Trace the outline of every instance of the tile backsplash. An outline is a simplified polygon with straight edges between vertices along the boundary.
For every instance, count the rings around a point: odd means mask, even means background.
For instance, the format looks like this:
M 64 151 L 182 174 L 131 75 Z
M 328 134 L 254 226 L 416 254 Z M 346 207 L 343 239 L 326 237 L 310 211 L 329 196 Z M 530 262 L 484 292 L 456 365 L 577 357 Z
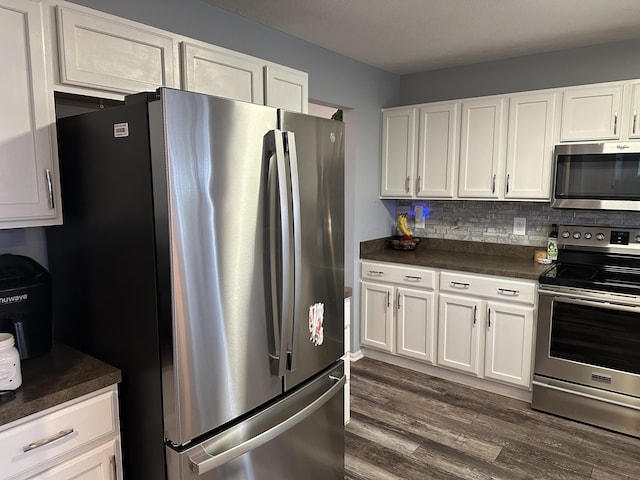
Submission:
M 552 210 L 548 203 L 457 200 L 396 200 L 396 214 L 407 213 L 410 227 L 416 236 L 520 245 L 546 246 L 548 234 L 552 224 L 583 225 L 596 225 L 635 228 L 640 228 L 640 212 L 597 211 L 587 210 Z M 515 235 L 513 231 L 514 217 L 526 218 L 526 235 Z M 415 228 L 414 209 L 415 205 L 421 205 L 424 211 L 425 227 Z M 396 233 L 395 224 L 392 228 L 392 234 Z

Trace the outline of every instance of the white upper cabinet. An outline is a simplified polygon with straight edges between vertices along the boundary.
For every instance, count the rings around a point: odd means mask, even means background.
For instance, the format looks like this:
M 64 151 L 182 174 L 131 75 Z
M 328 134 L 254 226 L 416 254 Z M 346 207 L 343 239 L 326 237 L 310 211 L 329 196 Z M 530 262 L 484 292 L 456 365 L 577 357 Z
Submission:
M 55 153 L 55 120 L 53 90 L 50 84 L 44 49 L 43 26 L 41 3 L 29 0 L 0 0 L 0 29 L 3 41 L 0 45 L 0 57 L 2 61 L 2 73 L 0 77 L 0 170 L 0 228 L 9 228 L 61 224 L 60 194 L 57 161 Z
M 417 109 L 412 107 L 383 110 L 382 115 L 382 153 L 381 176 L 381 197 L 404 198 L 413 196 L 413 184 L 415 180 L 416 158 L 416 125 Z
M 564 142 L 569 141 L 591 141 L 620 139 L 620 126 L 622 111 L 623 85 L 615 85 L 597 86 L 581 88 L 572 88 L 564 91 L 563 96 L 562 116 L 560 140 Z
M 507 105 L 507 97 L 490 97 L 474 100 L 466 100 L 462 102 L 462 115 L 459 165 L 460 169 L 458 191 L 459 197 L 491 198 L 499 198 L 503 193 L 504 185 L 498 173 L 504 169 Z
M 59 84 L 77 86 L 95 90 L 102 90 L 124 94 L 154 90 L 160 86 L 178 87 L 177 42 L 170 34 L 158 30 L 104 14 L 95 15 L 86 10 L 57 6 L 59 73 Z
M 460 118 L 460 102 L 453 103 L 439 103 L 420 106 L 418 113 L 418 146 L 416 192 L 416 197 L 440 198 L 453 198 L 457 187 L 458 146 L 459 140 Z
M 553 162 L 553 150 L 555 141 L 556 107 L 557 94 L 553 92 L 513 95 L 509 101 L 509 111 L 504 198 L 509 199 L 549 199 Z
M 636 83 L 632 83 L 629 87 L 631 96 L 631 104 L 628 127 L 628 132 L 627 137 L 631 139 L 636 139 L 640 138 L 640 82 Z
M 265 85 L 265 105 L 301 113 L 308 113 L 308 73 L 276 65 L 268 65 L 264 67 Z
M 211 45 L 187 42 L 181 42 L 182 89 L 197 92 L 260 104 L 264 104 L 262 63 L 259 59 Z

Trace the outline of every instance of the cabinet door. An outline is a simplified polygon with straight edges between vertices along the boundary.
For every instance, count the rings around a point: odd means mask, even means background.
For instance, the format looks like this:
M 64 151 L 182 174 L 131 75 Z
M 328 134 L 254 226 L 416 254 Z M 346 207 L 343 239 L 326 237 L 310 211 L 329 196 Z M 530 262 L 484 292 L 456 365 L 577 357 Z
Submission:
M 148 27 L 119 21 L 114 16 L 99 16 L 59 6 L 57 10 L 60 75 L 60 83 L 123 93 L 132 93 L 155 89 L 162 86 L 177 87 L 177 44 L 174 39 Z
M 366 346 L 389 352 L 393 352 L 394 339 L 393 338 L 393 311 L 392 307 L 394 290 L 392 286 L 370 282 L 361 282 L 361 294 L 362 298 L 361 305 L 361 343 Z
M 480 376 L 480 360 L 481 352 L 480 343 L 483 319 L 481 317 L 481 301 L 474 298 L 461 297 L 440 293 L 439 298 L 438 329 L 438 365 Z
M 397 336 L 396 352 L 401 355 L 407 356 L 431 363 L 435 362 L 435 317 L 434 292 L 402 288 L 398 288 L 396 296 L 397 302 L 396 308 Z
M 417 187 L 416 192 L 416 197 L 450 198 L 454 196 L 457 185 L 458 138 L 460 123 L 460 103 L 446 103 L 444 104 L 426 105 L 419 108 L 418 131 Z
M 386 110 L 382 114 L 382 154 L 381 177 L 381 197 L 399 198 L 413 197 L 413 189 L 414 173 L 416 166 L 416 107 Z
M 308 113 L 308 73 L 283 67 L 271 65 L 265 66 L 265 105 L 296 112 Z
M 502 194 L 503 184 L 502 179 L 498 177 L 498 173 L 504 168 L 504 150 L 506 130 L 505 113 L 506 99 L 502 97 L 496 98 L 472 100 L 463 102 L 462 107 L 461 139 L 460 154 L 460 171 L 458 193 L 460 197 L 497 198 Z
M 263 104 L 263 88 L 262 65 L 258 59 L 213 46 L 198 45 L 186 42 L 181 42 L 181 59 L 183 79 L 183 89 L 196 92 L 259 104 Z
M 623 86 L 605 86 L 566 90 L 563 95 L 561 130 L 561 141 L 620 139 L 620 118 Z
M 56 466 L 30 478 L 29 480 L 67 480 L 71 479 L 94 480 L 117 480 L 122 478 L 121 467 L 121 460 L 119 457 L 119 449 L 117 440 L 114 439 L 104 444 L 85 453 L 76 456 Z
M 631 86 L 631 106 L 629 128 L 628 137 L 634 139 L 640 138 L 640 83 L 633 83 Z
M 490 378 L 520 386 L 530 387 L 531 379 L 531 373 L 534 309 L 525 307 L 489 302 L 487 307 L 485 361 L 484 376 Z
M 13 0 L 0 0 L 0 30 L 3 40 L 0 44 L 0 57 L 2 61 L 2 73 L 0 77 L 0 166 L 0 228 L 8 228 L 61 224 L 60 196 L 57 160 L 55 153 L 55 120 L 53 91 L 50 85 L 45 60 L 41 4 L 35 1 Z
M 554 139 L 554 129 L 556 106 L 556 93 L 542 93 L 536 94 L 514 96 L 510 98 L 506 167 L 505 190 L 504 198 L 525 199 L 541 199 L 548 200 L 550 196 Z

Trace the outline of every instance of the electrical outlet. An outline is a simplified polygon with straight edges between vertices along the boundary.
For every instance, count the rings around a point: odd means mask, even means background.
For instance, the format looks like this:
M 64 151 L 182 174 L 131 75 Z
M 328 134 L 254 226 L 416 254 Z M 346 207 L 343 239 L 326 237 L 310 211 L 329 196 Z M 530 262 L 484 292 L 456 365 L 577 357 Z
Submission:
M 516 235 L 525 235 L 526 233 L 526 218 L 522 217 L 514 217 L 513 226 L 513 234 Z

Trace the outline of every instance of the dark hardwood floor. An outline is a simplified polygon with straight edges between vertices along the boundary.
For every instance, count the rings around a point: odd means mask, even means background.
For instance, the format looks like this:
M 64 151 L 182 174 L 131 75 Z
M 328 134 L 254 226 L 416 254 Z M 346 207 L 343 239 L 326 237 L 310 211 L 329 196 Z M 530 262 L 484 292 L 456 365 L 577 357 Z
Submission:
M 351 420 L 346 429 L 346 480 L 411 479 L 529 479 L 533 480 L 552 479 L 640 479 L 640 439 L 623 435 L 531 410 L 528 403 L 475 389 L 370 359 L 365 358 L 351 364 Z

